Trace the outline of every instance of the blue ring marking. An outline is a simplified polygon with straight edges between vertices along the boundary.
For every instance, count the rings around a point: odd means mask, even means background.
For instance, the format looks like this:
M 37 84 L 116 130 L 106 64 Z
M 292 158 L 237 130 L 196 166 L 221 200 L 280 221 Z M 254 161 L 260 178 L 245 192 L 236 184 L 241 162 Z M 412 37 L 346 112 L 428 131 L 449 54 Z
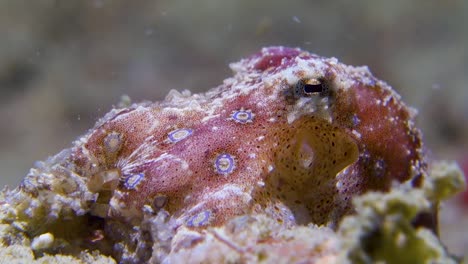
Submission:
M 200 227 L 209 224 L 211 217 L 211 211 L 207 210 L 205 210 L 193 216 L 187 221 L 187 225 L 190 227 Z
M 181 129 L 177 129 L 172 131 L 168 133 L 168 138 L 170 142 L 175 143 L 180 141 L 186 138 L 192 134 L 194 130 L 190 129 L 183 128 Z
M 217 157 L 215 163 L 215 168 L 218 173 L 226 175 L 227 174 L 229 174 L 233 172 L 235 168 L 235 164 L 234 157 L 229 154 L 225 154 L 227 153 L 223 154 L 222 154 Z
M 140 174 L 135 174 L 127 177 L 124 184 L 126 188 L 130 189 L 134 189 L 143 179 L 144 177 L 144 173 L 138 173 Z
M 114 131 L 114 132 L 109 133 L 104 139 L 104 144 L 106 152 L 110 153 L 111 154 L 117 153 L 120 149 L 121 148 L 123 139 L 122 138 L 122 134 Z
M 251 111 L 252 110 L 244 110 L 242 107 L 240 110 L 234 111 L 233 112 L 231 116 L 231 118 L 235 121 L 239 123 L 246 124 L 244 123 L 252 122 L 254 115 Z

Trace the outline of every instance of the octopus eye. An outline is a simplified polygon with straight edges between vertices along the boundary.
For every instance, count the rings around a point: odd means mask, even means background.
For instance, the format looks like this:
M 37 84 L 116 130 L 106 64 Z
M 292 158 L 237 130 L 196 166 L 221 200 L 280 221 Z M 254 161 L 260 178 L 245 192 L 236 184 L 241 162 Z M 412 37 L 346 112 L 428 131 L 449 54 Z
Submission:
M 296 85 L 295 86 L 295 93 L 297 97 L 307 97 L 315 95 L 320 95 L 322 96 L 327 95 L 328 91 L 328 86 L 324 79 L 322 78 L 314 78 L 310 79 L 305 79 L 298 81 Z
M 316 93 L 321 93 L 324 91 L 324 87 L 321 81 L 316 79 L 312 79 L 304 82 L 303 90 L 306 95 Z

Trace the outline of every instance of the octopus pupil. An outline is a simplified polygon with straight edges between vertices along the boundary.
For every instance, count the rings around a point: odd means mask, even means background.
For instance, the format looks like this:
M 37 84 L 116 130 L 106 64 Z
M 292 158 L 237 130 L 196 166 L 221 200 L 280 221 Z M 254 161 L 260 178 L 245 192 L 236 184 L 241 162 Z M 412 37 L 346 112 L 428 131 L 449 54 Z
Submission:
M 305 94 L 320 93 L 322 93 L 324 91 L 323 86 L 321 83 L 319 84 L 304 84 L 303 90 Z
M 328 95 L 328 86 L 326 81 L 322 78 L 313 78 L 311 79 L 304 79 L 297 82 L 293 90 L 294 98 L 307 97 L 313 96 L 316 95 L 324 96 Z

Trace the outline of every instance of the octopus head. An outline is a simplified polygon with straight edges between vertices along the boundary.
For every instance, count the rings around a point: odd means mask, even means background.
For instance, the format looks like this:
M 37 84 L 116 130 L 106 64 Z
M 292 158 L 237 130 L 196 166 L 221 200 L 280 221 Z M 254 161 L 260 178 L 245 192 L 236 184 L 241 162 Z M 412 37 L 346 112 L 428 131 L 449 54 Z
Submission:
M 351 197 L 372 190 L 386 191 L 390 188 L 393 181 L 403 182 L 411 181 L 414 186 L 420 186 L 426 172 L 420 132 L 414 126 L 415 111 L 404 104 L 397 93 L 385 83 L 375 78 L 366 67 L 354 67 L 345 65 L 332 58 L 324 58 L 300 50 L 280 47 L 266 48 L 246 60 L 240 62 L 244 67 L 233 65 L 233 69 L 247 69 L 258 74 L 264 87 L 262 90 L 264 98 L 273 98 L 276 111 L 284 117 L 273 130 L 278 143 L 275 164 L 276 168 L 267 179 L 269 189 L 266 193 L 275 193 L 279 201 L 293 211 L 297 222 L 323 224 L 331 221 L 336 222 L 346 213 L 352 212 Z M 261 196 L 269 196 L 263 192 Z

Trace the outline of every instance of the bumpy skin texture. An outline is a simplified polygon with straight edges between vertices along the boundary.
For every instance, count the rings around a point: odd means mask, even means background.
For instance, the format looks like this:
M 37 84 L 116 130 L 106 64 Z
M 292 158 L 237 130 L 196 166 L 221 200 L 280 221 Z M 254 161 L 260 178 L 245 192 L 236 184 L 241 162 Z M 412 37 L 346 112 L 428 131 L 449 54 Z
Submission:
M 90 189 L 97 191 L 106 190 L 105 181 L 111 196 L 102 203 L 111 205 L 96 214 L 105 217 L 122 217 L 126 222 L 141 218 L 143 204 L 163 208 L 186 225 L 196 227 L 221 224 L 233 216 L 255 211 L 266 211 L 281 222 L 326 224 L 335 222 L 352 210 L 349 197 L 370 190 L 388 190 L 392 180 L 405 181 L 423 174 L 424 164 L 422 160 L 420 135 L 412 122 L 412 111 L 401 102 L 399 96 L 384 83 L 374 78 L 366 69 L 346 66 L 333 59 L 324 58 L 296 49 L 272 47 L 230 66 L 236 74 L 202 96 L 172 91 L 164 102 L 133 105 L 127 108 L 113 110 L 84 138 L 74 147 L 71 160 L 80 176 L 96 179 L 90 182 Z M 299 85 L 313 80 L 314 86 Z
M 76 141 L 71 149 L 67 149 L 32 169 L 19 188 L 9 192 L 2 208 L 5 223 L 21 222 L 14 227 L 32 237 L 48 232 L 65 241 L 81 241 L 73 244 L 85 249 L 98 249 L 105 254 L 110 254 L 123 263 L 163 259 L 174 250 L 171 239 L 202 231 L 209 227 L 224 225 L 238 215 L 265 215 L 283 227 L 312 224 L 334 227 L 344 216 L 353 212 L 351 198 L 371 190 L 389 191 L 393 181 L 409 182 L 416 187 L 421 186 L 426 175 L 420 132 L 413 125 L 414 111 L 403 104 L 399 96 L 385 83 L 372 76 L 366 67 L 345 66 L 333 58 L 324 58 L 294 48 L 271 47 L 231 65 L 235 75 L 204 94 L 172 91 L 163 102 L 144 102 L 114 109 L 104 116 L 87 134 Z M 57 250 L 63 253 L 68 246 L 56 245 Z M 196 242 L 184 242 L 187 248 Z

